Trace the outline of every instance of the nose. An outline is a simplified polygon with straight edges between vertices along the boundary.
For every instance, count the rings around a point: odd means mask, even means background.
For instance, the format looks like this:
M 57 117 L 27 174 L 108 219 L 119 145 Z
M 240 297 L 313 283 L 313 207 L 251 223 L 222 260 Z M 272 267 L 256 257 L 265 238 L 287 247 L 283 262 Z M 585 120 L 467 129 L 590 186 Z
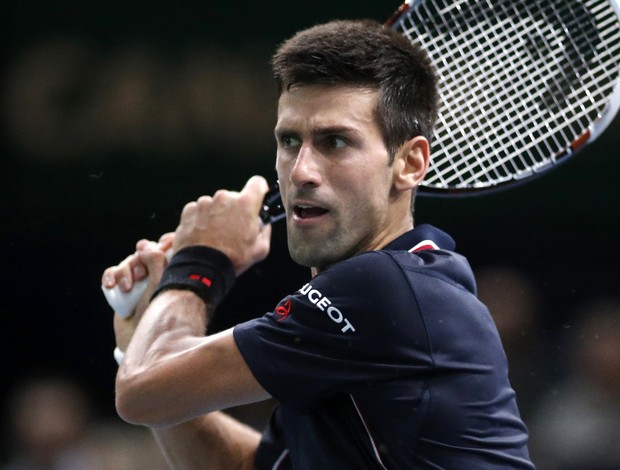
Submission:
M 297 187 L 311 186 L 314 187 L 320 185 L 321 179 L 320 164 L 318 160 L 320 157 L 312 146 L 313 145 L 304 143 L 300 148 L 299 152 L 289 175 L 290 182 Z

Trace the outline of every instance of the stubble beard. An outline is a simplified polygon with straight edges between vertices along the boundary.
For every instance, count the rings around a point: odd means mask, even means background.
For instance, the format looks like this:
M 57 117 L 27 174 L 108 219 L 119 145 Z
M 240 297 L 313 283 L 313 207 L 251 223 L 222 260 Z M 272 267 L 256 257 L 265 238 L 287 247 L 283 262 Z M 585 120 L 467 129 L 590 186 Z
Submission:
M 321 234 L 306 234 L 298 232 L 288 231 L 288 247 L 291 258 L 297 263 L 303 266 L 311 268 L 316 268 L 321 271 L 338 262 L 349 258 L 358 253 L 359 249 L 358 243 L 355 239 L 355 234 L 345 229 L 341 228 L 331 230 L 327 233 Z
M 297 263 L 303 266 L 323 269 L 343 259 L 342 248 L 339 248 L 339 241 L 341 234 L 331 234 L 316 236 L 301 233 L 288 231 L 288 247 L 291 258 Z

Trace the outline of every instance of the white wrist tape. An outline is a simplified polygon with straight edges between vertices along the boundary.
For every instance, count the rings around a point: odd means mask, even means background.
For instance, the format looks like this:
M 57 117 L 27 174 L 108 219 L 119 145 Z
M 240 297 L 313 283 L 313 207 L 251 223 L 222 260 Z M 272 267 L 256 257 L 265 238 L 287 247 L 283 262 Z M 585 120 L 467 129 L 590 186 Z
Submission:
M 112 288 L 107 288 L 102 286 L 103 293 L 108 303 L 117 314 L 123 318 L 128 318 L 132 314 L 140 299 L 148 287 L 149 279 L 145 277 L 145 279 L 135 282 L 132 289 L 127 292 L 122 292 L 117 284 Z
M 113 354 L 116 361 L 119 366 L 120 366 L 122 361 L 124 357 L 124 352 L 118 347 L 116 347 Z

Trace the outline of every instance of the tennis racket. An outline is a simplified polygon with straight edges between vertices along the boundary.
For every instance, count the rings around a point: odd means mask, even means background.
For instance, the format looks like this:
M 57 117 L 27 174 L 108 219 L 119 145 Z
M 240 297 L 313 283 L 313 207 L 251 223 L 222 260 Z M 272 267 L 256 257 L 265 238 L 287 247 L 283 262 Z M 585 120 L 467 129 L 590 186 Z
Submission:
M 554 168 L 595 140 L 612 121 L 620 105 L 620 8 L 618 0 L 409 0 L 400 7 L 387 24 L 424 48 L 428 53 L 437 71 L 442 102 L 432 144 L 430 169 L 419 189 L 419 194 L 453 196 L 477 194 L 510 187 L 527 181 Z
M 506 188 L 525 182 L 556 167 L 597 138 L 612 121 L 620 105 L 620 0 L 409 0 L 403 4 L 386 24 L 425 48 L 437 70 L 442 104 L 433 137 L 431 164 L 427 175 L 417 194 L 444 196 L 473 195 Z M 149 283 L 144 280 L 126 294 L 117 289 L 102 289 L 110 305 L 122 316 L 129 316 Z M 285 217 L 276 187 L 266 197 L 260 216 L 265 223 L 272 223 Z

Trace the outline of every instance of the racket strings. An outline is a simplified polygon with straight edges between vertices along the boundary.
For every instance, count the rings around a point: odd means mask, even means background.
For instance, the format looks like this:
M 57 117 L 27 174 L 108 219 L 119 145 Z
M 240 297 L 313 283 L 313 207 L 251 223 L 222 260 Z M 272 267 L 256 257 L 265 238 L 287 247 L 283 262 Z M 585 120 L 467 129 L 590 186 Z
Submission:
M 505 81 L 513 74 L 513 70 L 505 69 L 499 77 L 479 72 L 468 68 L 467 73 L 461 74 L 461 80 L 464 85 L 459 88 L 456 93 L 457 95 L 464 90 L 470 90 L 469 97 L 454 97 L 457 102 L 456 108 L 461 110 L 466 109 L 468 112 L 460 114 L 461 121 L 469 123 L 474 123 L 477 129 L 483 128 L 482 123 L 478 116 L 485 116 L 478 112 L 478 106 L 472 104 L 477 99 L 483 98 L 487 105 L 489 94 L 483 92 L 485 89 L 489 88 L 484 81 L 479 82 L 476 76 L 487 77 L 494 81 Z M 491 38 L 489 34 L 484 34 L 481 40 L 474 41 L 474 39 L 471 35 L 467 35 L 466 39 L 471 42 L 473 47 L 460 51 L 463 55 L 456 66 L 456 70 L 463 71 L 461 63 L 475 63 L 474 57 L 483 53 Z M 484 130 L 483 135 L 487 135 L 497 130 L 505 134 L 508 132 L 506 128 L 506 121 L 494 122 L 487 120 Z M 493 164 L 478 158 L 478 168 L 493 172 L 496 179 L 500 178 L 499 173 L 495 172 L 496 169 L 504 164 L 504 160 L 499 159 Z M 516 32 L 507 27 L 501 27 L 502 34 L 498 40 L 510 44 L 506 38 Z M 511 88 L 504 88 L 503 93 L 505 95 L 504 99 L 508 99 L 513 94 Z M 468 167 L 460 169 L 460 172 L 467 172 L 474 173 L 470 164 Z M 484 23 L 478 18 L 474 18 L 474 22 L 479 28 Z M 502 51 L 504 57 L 514 51 Z M 467 100 L 467 106 L 462 106 L 462 99 Z M 479 155 L 480 146 L 476 144 L 475 149 Z M 456 142 L 454 147 L 459 147 L 462 142 Z M 474 89 L 469 83 L 477 83 Z M 474 134 L 470 131 L 462 134 L 473 135 Z M 515 168 L 510 168 L 507 172 L 513 172 Z M 514 115 L 512 125 L 514 126 L 514 118 L 520 118 Z M 473 32 L 480 37 L 478 30 Z M 452 115 L 453 121 L 459 121 Z M 441 53 L 446 55 L 447 51 Z M 454 78 L 454 73 L 450 75 Z M 480 13 L 484 14 L 484 10 Z M 458 150 L 454 148 L 450 150 Z
M 519 70 L 527 70 L 528 64 L 514 62 L 511 67 L 506 67 L 496 76 L 490 75 L 485 69 L 481 73 L 474 71 L 464 75 L 465 83 L 478 83 L 473 90 L 471 86 L 462 86 L 461 89 L 469 89 L 474 92 L 471 100 L 483 98 L 483 107 L 493 109 L 490 105 L 489 100 L 490 94 L 483 92 L 494 86 L 487 83 L 487 78 L 496 83 L 510 83 L 509 87 L 505 85 L 495 97 L 509 104 L 511 108 L 519 111 L 518 105 L 513 99 L 515 92 L 514 88 L 520 87 L 520 83 L 514 81 L 515 73 Z M 509 126 L 513 129 L 526 128 L 531 124 L 524 120 L 523 113 L 519 112 L 514 113 L 509 121 L 503 116 L 496 115 L 498 121 L 493 120 L 493 115 L 487 116 L 485 126 L 475 117 L 481 115 L 476 107 L 469 104 L 467 108 L 468 113 L 459 117 L 465 122 L 474 122 L 483 135 L 494 135 L 500 146 L 495 148 L 495 154 L 514 153 L 520 143 L 513 140 L 509 141 L 501 141 L 500 135 L 509 135 L 510 131 Z M 498 180 L 507 178 L 521 167 L 525 167 L 528 163 L 522 155 L 517 154 L 517 166 L 510 159 L 498 157 L 495 162 L 491 161 L 492 156 L 487 150 L 478 146 L 475 150 L 479 153 L 488 156 L 482 160 L 478 158 L 478 164 L 474 167 L 470 165 L 462 170 L 476 178 L 480 176 L 480 172 L 489 171 L 494 173 L 490 176 Z M 498 43 L 511 45 L 509 49 L 502 50 L 498 57 L 520 56 L 515 52 L 516 44 L 508 41 L 508 37 L 517 33 L 516 28 L 499 25 L 501 33 L 495 38 Z M 484 53 L 493 38 L 488 34 L 484 34 L 481 39 L 475 41 L 463 60 L 474 64 L 474 57 Z M 478 26 L 484 23 L 476 19 Z M 470 42 L 475 40 L 471 37 L 466 37 Z M 484 79 L 478 80 L 478 75 Z M 504 168 L 501 172 L 495 171 Z M 487 22 L 489 17 L 485 15 Z
M 428 51 L 437 68 L 443 105 L 435 132 L 432 167 L 423 186 L 441 188 L 490 186 L 527 176 L 552 164 L 588 127 L 602 111 L 618 77 L 619 42 L 616 16 L 606 2 L 526 1 L 492 0 L 472 1 L 465 0 L 458 2 L 439 1 L 420 3 L 401 18 L 397 28 Z M 585 22 L 594 23 L 589 29 L 582 26 Z
M 535 116 L 528 121 L 524 119 L 523 111 L 532 108 L 531 103 L 518 105 L 511 97 L 519 97 L 518 92 L 522 89 L 532 88 L 532 84 L 539 88 L 543 83 L 537 83 L 529 78 L 517 76 L 519 80 L 512 79 L 513 85 L 505 88 L 507 102 L 510 108 L 515 110 L 512 121 L 513 129 L 519 132 L 524 131 L 531 127 L 534 123 Z M 517 70 L 529 70 L 532 62 L 525 63 L 522 55 L 518 54 L 513 54 L 514 51 L 504 51 L 505 56 L 513 56 L 520 60 L 514 62 L 516 70 L 507 69 L 504 77 L 514 77 Z M 531 153 L 526 151 L 525 154 L 519 154 L 516 161 L 519 165 L 516 167 L 509 166 L 507 170 L 508 174 L 520 168 L 526 168 L 536 164 L 536 162 L 531 160 Z M 518 149 L 513 146 L 517 145 L 523 148 L 524 141 L 515 142 L 514 140 L 500 145 L 500 150 L 504 150 L 507 155 L 513 152 L 518 152 Z M 541 30 L 541 35 L 537 40 L 544 42 L 547 49 L 552 50 L 546 39 L 546 32 Z M 507 158 L 498 160 L 499 165 L 510 162 Z M 554 83 L 554 87 L 561 89 L 561 83 Z M 502 127 L 503 134 L 507 134 L 508 130 L 504 127 Z M 560 109 L 557 99 L 553 105 Z M 526 132 L 520 136 L 529 136 Z M 539 77 L 541 81 L 545 77 Z M 526 24 L 527 28 L 532 26 Z M 528 155 L 530 158 L 524 158 Z M 538 47 L 542 47 L 539 43 Z M 530 93 L 530 97 L 534 96 Z

